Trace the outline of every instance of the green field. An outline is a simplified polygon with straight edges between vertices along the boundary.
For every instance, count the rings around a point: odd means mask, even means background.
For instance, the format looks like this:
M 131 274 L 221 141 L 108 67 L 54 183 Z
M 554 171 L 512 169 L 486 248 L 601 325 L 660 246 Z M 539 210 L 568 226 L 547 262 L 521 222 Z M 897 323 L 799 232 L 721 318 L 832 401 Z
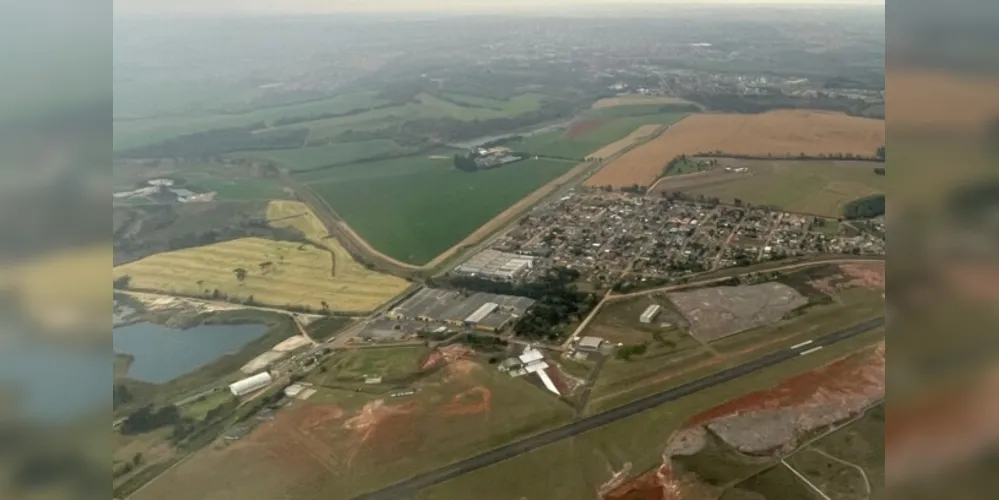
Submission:
M 868 196 L 885 193 L 886 187 L 886 176 L 874 174 L 873 169 L 882 165 L 874 162 L 855 162 L 835 160 L 822 161 L 768 160 L 727 159 L 720 159 L 718 167 L 694 177 L 667 178 L 658 184 L 656 191 L 679 191 L 693 195 L 719 198 L 722 202 L 731 203 L 737 198 L 751 204 L 776 206 L 788 211 L 806 213 L 836 218 L 842 216 L 844 207 L 851 201 Z M 740 173 L 725 171 L 724 167 L 737 168 L 748 168 L 747 172 Z
M 726 401 L 754 391 L 773 387 L 785 379 L 800 374 L 871 344 L 885 334 L 882 330 L 854 338 L 826 348 L 808 357 L 799 357 L 691 395 L 585 433 L 461 476 L 423 491 L 419 500 L 449 500 L 455 498 L 475 498 L 481 500 L 507 500 L 511 498 L 544 498 L 548 500 L 597 500 L 596 489 L 610 478 L 612 471 L 618 471 L 630 464 L 628 478 L 661 465 L 663 451 L 671 435 L 691 417 Z
M 376 97 L 376 92 L 358 92 L 310 102 L 266 108 L 239 114 L 190 114 L 128 120 L 119 120 L 114 123 L 114 149 L 117 151 L 155 143 L 173 137 L 220 128 L 241 127 L 260 122 L 270 123 L 281 118 L 316 116 L 325 113 L 342 113 L 370 108 L 386 102 Z
M 247 177 L 226 177 L 223 171 L 199 170 L 192 169 L 183 171 L 176 176 L 185 180 L 189 189 L 198 192 L 217 191 L 216 200 L 225 201 L 242 201 L 284 199 L 290 196 L 284 191 L 276 180 Z
M 595 129 L 591 130 L 571 139 L 565 136 L 565 130 L 558 130 L 537 134 L 504 144 L 516 151 L 556 157 L 581 159 L 607 145 L 626 137 L 642 125 L 660 124 L 667 125 L 675 122 L 686 115 L 673 113 L 621 117 L 608 120 Z
M 495 169 L 471 173 L 454 170 L 450 157 L 451 151 L 445 150 L 422 155 L 345 166 L 306 174 L 298 178 L 326 200 L 349 225 L 376 248 L 390 256 L 409 263 L 423 264 L 460 241 L 480 226 L 528 194 L 565 173 L 573 167 L 574 163 L 554 160 L 526 160 Z M 429 158 L 437 155 L 444 156 L 440 159 Z
M 465 106 L 427 94 L 419 94 L 415 101 L 389 107 L 381 108 L 347 116 L 329 118 L 289 125 L 285 128 L 308 127 L 311 131 L 309 142 L 317 142 L 336 138 L 342 134 L 352 131 L 376 131 L 393 129 L 408 121 L 421 119 L 450 118 L 462 121 L 482 120 L 513 117 L 539 108 L 544 96 L 540 94 L 524 94 L 505 101 L 495 101 L 500 105 L 492 107 Z
M 385 347 L 349 350 L 341 354 L 335 355 L 326 362 L 322 370 L 313 377 L 312 381 L 319 385 L 327 385 L 342 382 L 362 382 L 367 377 L 382 377 L 384 383 L 388 383 L 406 378 L 420 371 L 421 363 L 429 356 L 430 350 L 423 346 L 408 347 Z
M 292 171 L 311 170 L 332 166 L 347 164 L 373 158 L 403 153 L 405 149 L 394 141 L 387 139 L 375 139 L 375 140 L 326 144 L 319 146 L 311 146 L 295 149 L 243 152 L 231 154 L 231 157 L 273 161 L 282 165 Z

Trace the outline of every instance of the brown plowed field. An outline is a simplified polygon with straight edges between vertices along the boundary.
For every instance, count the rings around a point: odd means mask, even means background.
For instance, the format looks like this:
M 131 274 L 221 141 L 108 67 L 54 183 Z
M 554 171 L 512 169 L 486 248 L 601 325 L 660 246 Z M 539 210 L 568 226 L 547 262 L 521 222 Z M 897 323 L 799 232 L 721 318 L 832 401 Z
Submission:
M 682 154 L 722 151 L 727 154 L 766 157 L 796 156 L 803 153 L 811 156 L 846 153 L 868 157 L 874 155 L 878 147 L 885 143 L 885 122 L 881 120 L 853 117 L 839 113 L 804 110 L 781 110 L 755 115 L 727 114 L 700 114 L 692 115 L 673 125 L 658 138 L 625 154 L 599 171 L 585 183 L 590 186 L 611 186 L 618 187 L 636 184 L 647 186 L 653 183 L 670 160 Z
M 604 124 L 607 121 L 603 119 L 592 119 L 588 120 L 585 120 L 572 123 L 568 128 L 564 134 L 564 137 L 568 139 L 573 139 L 581 136 L 591 131 L 595 130 Z

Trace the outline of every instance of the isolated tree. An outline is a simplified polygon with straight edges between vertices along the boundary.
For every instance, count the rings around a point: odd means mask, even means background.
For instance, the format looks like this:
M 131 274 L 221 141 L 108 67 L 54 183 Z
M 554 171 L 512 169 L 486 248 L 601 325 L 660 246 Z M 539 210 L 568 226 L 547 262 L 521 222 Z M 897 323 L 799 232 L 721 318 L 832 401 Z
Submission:
M 246 278 L 248 273 L 246 269 L 242 268 L 237 268 L 233 270 L 233 271 L 238 281 L 242 282 Z
M 322 310 L 327 311 L 329 310 L 329 304 L 325 301 L 321 301 L 321 304 Z

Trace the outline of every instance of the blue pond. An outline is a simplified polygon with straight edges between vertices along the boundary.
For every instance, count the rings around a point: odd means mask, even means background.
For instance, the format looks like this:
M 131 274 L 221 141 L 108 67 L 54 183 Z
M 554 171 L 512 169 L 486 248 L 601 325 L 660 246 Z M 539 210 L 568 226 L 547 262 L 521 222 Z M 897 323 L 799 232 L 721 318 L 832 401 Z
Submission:
M 217 325 L 202 325 L 183 330 L 174 329 L 153 323 L 138 323 L 113 329 L 113 350 L 117 353 L 132 355 L 133 360 L 127 373 L 127 377 L 140 381 L 158 384 L 165 383 L 208 364 L 224 355 L 236 352 L 252 341 L 259 338 L 268 328 L 261 324 Z

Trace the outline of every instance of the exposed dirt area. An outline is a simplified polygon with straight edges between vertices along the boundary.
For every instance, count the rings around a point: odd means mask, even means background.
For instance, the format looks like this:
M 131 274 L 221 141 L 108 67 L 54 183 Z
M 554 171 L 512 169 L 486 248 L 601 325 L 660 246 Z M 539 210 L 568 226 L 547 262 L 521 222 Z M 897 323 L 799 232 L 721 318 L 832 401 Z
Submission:
M 591 119 L 587 120 L 584 120 L 573 122 L 567 129 L 564 134 L 565 139 L 574 139 L 599 128 L 607 121 L 604 119 Z
M 878 147 L 885 143 L 885 121 L 854 117 L 839 113 L 805 110 L 782 110 L 753 115 L 731 114 L 694 114 L 673 125 L 658 138 L 625 154 L 599 171 L 585 182 L 589 186 L 626 186 L 634 184 L 649 186 L 657 179 L 666 163 L 680 155 L 720 151 L 734 155 L 788 157 L 795 157 L 803 153 L 809 155 L 850 153 L 867 157 L 874 155 Z
M 564 376 L 560 369 L 557 365 L 551 365 L 544 370 L 558 390 L 561 395 L 565 396 L 569 394 L 574 390 L 574 386 L 570 384 L 568 380 Z
M 691 335 L 702 342 L 710 342 L 752 328 L 777 322 L 787 313 L 808 303 L 807 299 L 791 287 L 780 283 L 764 283 L 756 285 L 729 287 L 718 287 L 671 293 L 669 297 L 689 322 Z
M 481 386 L 477 386 L 455 395 L 451 400 L 440 409 L 441 414 L 452 416 L 474 415 L 486 413 L 490 410 L 492 393 L 488 388 Z
M 601 99 L 595 102 L 592 106 L 593 109 L 602 109 L 623 106 L 652 105 L 696 105 L 700 107 L 700 105 L 679 97 L 667 96 L 624 95 Z
M 474 351 L 467 347 L 459 344 L 455 344 L 442 347 L 430 354 L 421 367 L 421 371 L 425 371 L 433 369 L 437 367 L 445 367 L 449 376 L 466 376 L 480 368 L 478 364 L 468 358 L 472 355 Z
M 843 290 L 857 287 L 880 291 L 885 291 L 885 262 L 871 262 L 869 263 L 851 263 L 838 265 L 843 274 L 811 281 L 809 285 L 822 292 L 831 294 Z
M 761 435 L 758 431 L 754 436 L 726 432 L 725 427 L 735 428 L 735 419 L 745 416 L 758 420 L 760 412 L 776 412 L 780 410 L 795 410 L 783 413 L 794 427 L 795 435 L 800 435 L 805 432 L 846 419 L 865 408 L 885 395 L 885 343 L 881 342 L 875 348 L 844 358 L 818 369 L 786 380 L 772 389 L 751 393 L 697 415 L 688 422 L 688 426 L 719 424 L 716 428 L 730 435 L 719 434 L 727 443 L 743 451 L 761 451 L 756 444 Z
M 848 420 L 885 395 L 885 345 L 883 341 L 872 349 L 846 357 L 813 371 L 786 380 L 771 389 L 751 393 L 694 416 L 683 429 L 672 435 L 663 454 L 663 465 L 634 478 L 601 498 L 609 500 L 685 500 L 717 497 L 717 491 L 698 481 L 694 474 L 676 475 L 671 467 L 671 457 L 694 455 L 706 447 L 708 430 L 734 449 L 747 454 L 768 454 L 791 451 L 808 432 Z
M 401 405 L 393 406 L 387 406 L 381 398 L 368 403 L 354 416 L 344 422 L 343 427 L 352 431 L 353 444 L 346 458 L 346 465 L 351 465 L 359 452 L 367 447 L 382 449 L 396 441 L 400 434 L 400 427 L 407 428 L 405 420 L 398 417 L 414 413 L 420 406 L 416 401 L 410 401 Z

